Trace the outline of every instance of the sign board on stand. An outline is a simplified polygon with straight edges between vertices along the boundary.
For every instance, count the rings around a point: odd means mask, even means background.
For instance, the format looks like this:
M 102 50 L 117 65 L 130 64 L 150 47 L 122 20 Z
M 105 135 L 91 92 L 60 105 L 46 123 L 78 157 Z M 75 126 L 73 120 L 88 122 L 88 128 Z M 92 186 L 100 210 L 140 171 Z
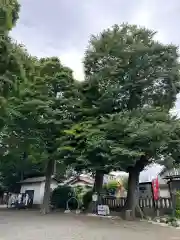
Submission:
M 110 211 L 108 206 L 106 205 L 98 205 L 97 209 L 98 211 L 97 210 L 98 214 L 99 215 L 106 216 L 110 214 Z

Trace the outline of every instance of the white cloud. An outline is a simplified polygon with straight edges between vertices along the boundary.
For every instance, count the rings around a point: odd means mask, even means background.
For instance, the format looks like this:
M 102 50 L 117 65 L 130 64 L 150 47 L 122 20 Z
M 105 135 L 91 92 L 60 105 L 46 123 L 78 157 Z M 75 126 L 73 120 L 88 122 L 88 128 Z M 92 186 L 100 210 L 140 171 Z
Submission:
M 80 80 L 80 81 L 84 79 L 84 74 L 82 62 L 83 60 L 83 52 L 78 51 L 76 48 L 70 48 L 69 50 L 63 51 L 63 49 L 53 47 L 53 42 L 47 38 L 48 39 L 44 39 L 42 34 L 38 32 L 36 28 L 32 27 L 24 28 L 21 24 L 18 29 L 13 30 L 13 31 L 11 35 L 20 43 L 24 44 L 30 53 L 35 56 L 41 57 L 54 56 L 58 56 L 63 64 L 66 66 L 70 67 L 73 71 L 75 79 Z M 31 35 L 36 37 L 29 37 L 29 32 L 31 32 Z
M 149 166 L 140 173 L 139 182 L 149 182 L 156 178 L 161 171 L 162 171 L 163 167 L 162 165 L 157 164 L 153 164 Z
M 69 0 L 63 1 L 55 0 L 51 0 L 51 4 L 48 0 L 20 0 L 22 7 L 19 23 L 17 25 L 12 34 L 17 40 L 24 43 L 32 54 L 39 56 L 48 56 L 57 55 L 61 58 L 62 62 L 73 69 L 76 77 L 80 80 L 84 78 L 82 62 L 84 51 L 89 39 L 90 34 L 95 34 L 116 23 L 128 22 L 151 28 L 158 31 L 157 38 L 161 41 L 167 43 L 171 41 L 176 44 L 180 44 L 180 31 L 178 25 L 180 18 L 179 12 L 180 8 L 180 2 L 177 0 L 170 1 L 166 0 L 132 0 L 128 2 L 120 0 L 97 0 L 86 1 L 76 0 Z
M 60 55 L 61 54 L 57 55 L 61 57 L 60 58 L 63 64 L 67 65 L 68 66 L 74 71 L 74 75 L 75 79 L 79 80 L 80 81 L 84 80 L 84 74 L 82 60 L 83 62 L 83 58 L 81 53 L 75 50 L 71 50 L 70 52 L 67 52 Z

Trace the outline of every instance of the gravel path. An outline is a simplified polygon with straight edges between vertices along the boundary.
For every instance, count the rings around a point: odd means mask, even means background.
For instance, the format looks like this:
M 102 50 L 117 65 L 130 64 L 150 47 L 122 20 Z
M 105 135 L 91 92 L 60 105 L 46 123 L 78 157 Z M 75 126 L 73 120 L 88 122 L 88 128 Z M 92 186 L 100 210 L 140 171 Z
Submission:
M 180 240 L 180 231 L 172 228 L 158 226 L 143 222 L 127 222 L 119 220 L 101 219 L 101 218 L 82 216 L 78 216 L 60 213 L 55 213 L 44 216 L 40 215 L 40 213 L 36 211 L 26 211 L 0 211 L 0 240 L 60 240 L 58 239 L 67 240 L 112 240 L 116 239 L 129 240 L 129 239 L 134 240 Z

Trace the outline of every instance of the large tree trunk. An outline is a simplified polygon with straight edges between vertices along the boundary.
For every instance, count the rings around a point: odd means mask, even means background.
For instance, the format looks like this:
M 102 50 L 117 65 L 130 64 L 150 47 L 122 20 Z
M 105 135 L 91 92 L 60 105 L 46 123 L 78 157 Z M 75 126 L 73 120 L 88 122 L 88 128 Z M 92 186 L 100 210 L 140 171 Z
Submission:
M 128 190 L 126 203 L 124 209 L 128 210 L 132 210 L 132 216 L 135 217 L 135 210 L 139 200 L 138 191 L 139 191 L 138 187 L 139 183 L 139 177 L 140 173 L 149 162 L 149 157 L 145 155 L 142 155 L 139 160 L 140 161 L 137 161 L 134 167 L 130 167 L 127 169 L 129 173 L 128 184 Z
M 140 171 L 136 170 L 138 169 L 133 168 L 129 171 L 128 186 L 127 200 L 126 203 L 125 208 L 132 211 L 132 216 L 134 219 L 135 215 L 135 211 L 138 199 L 136 198 L 138 198 L 137 191 L 138 191 L 139 177 Z
M 94 185 L 93 190 L 94 193 L 95 191 L 98 195 L 98 203 L 100 204 L 102 202 L 101 195 L 102 191 L 103 183 L 104 172 L 99 170 L 96 170 L 95 177 Z
M 50 212 L 50 197 L 51 191 L 50 193 L 51 180 L 54 168 L 54 160 L 49 160 L 47 164 L 46 171 L 46 173 L 45 178 L 46 176 L 45 185 L 44 194 L 43 203 L 41 207 L 41 212 L 44 214 L 46 214 Z
M 104 174 L 103 171 L 101 171 L 97 170 L 95 174 L 94 189 L 93 187 L 94 192 L 100 193 L 102 191 L 103 181 Z
M 97 202 L 95 202 L 91 201 L 91 202 L 88 208 L 90 208 L 88 209 L 94 213 L 97 213 L 97 208 L 98 204 L 101 204 L 102 202 L 101 194 L 102 190 L 103 182 L 104 172 L 99 170 L 96 170 L 95 177 L 95 179 L 93 189 L 93 193 L 97 193 L 97 198 L 98 196 Z

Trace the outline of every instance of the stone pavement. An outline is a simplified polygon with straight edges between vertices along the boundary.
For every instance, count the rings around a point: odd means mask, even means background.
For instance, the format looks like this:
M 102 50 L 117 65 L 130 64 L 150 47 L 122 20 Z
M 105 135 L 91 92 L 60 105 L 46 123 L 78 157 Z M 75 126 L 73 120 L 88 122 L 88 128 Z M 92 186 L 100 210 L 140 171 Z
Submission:
M 122 220 L 116 219 L 112 220 L 112 219 L 99 218 L 84 216 L 80 216 L 68 214 L 58 213 L 54 213 L 44 216 L 41 215 L 38 211 L 10 210 L 0 210 L 0 240 L 52 240 L 113 240 L 111 239 L 134 240 L 180 240 L 180 231 L 173 228 L 163 227 L 145 222 L 126 222 Z

